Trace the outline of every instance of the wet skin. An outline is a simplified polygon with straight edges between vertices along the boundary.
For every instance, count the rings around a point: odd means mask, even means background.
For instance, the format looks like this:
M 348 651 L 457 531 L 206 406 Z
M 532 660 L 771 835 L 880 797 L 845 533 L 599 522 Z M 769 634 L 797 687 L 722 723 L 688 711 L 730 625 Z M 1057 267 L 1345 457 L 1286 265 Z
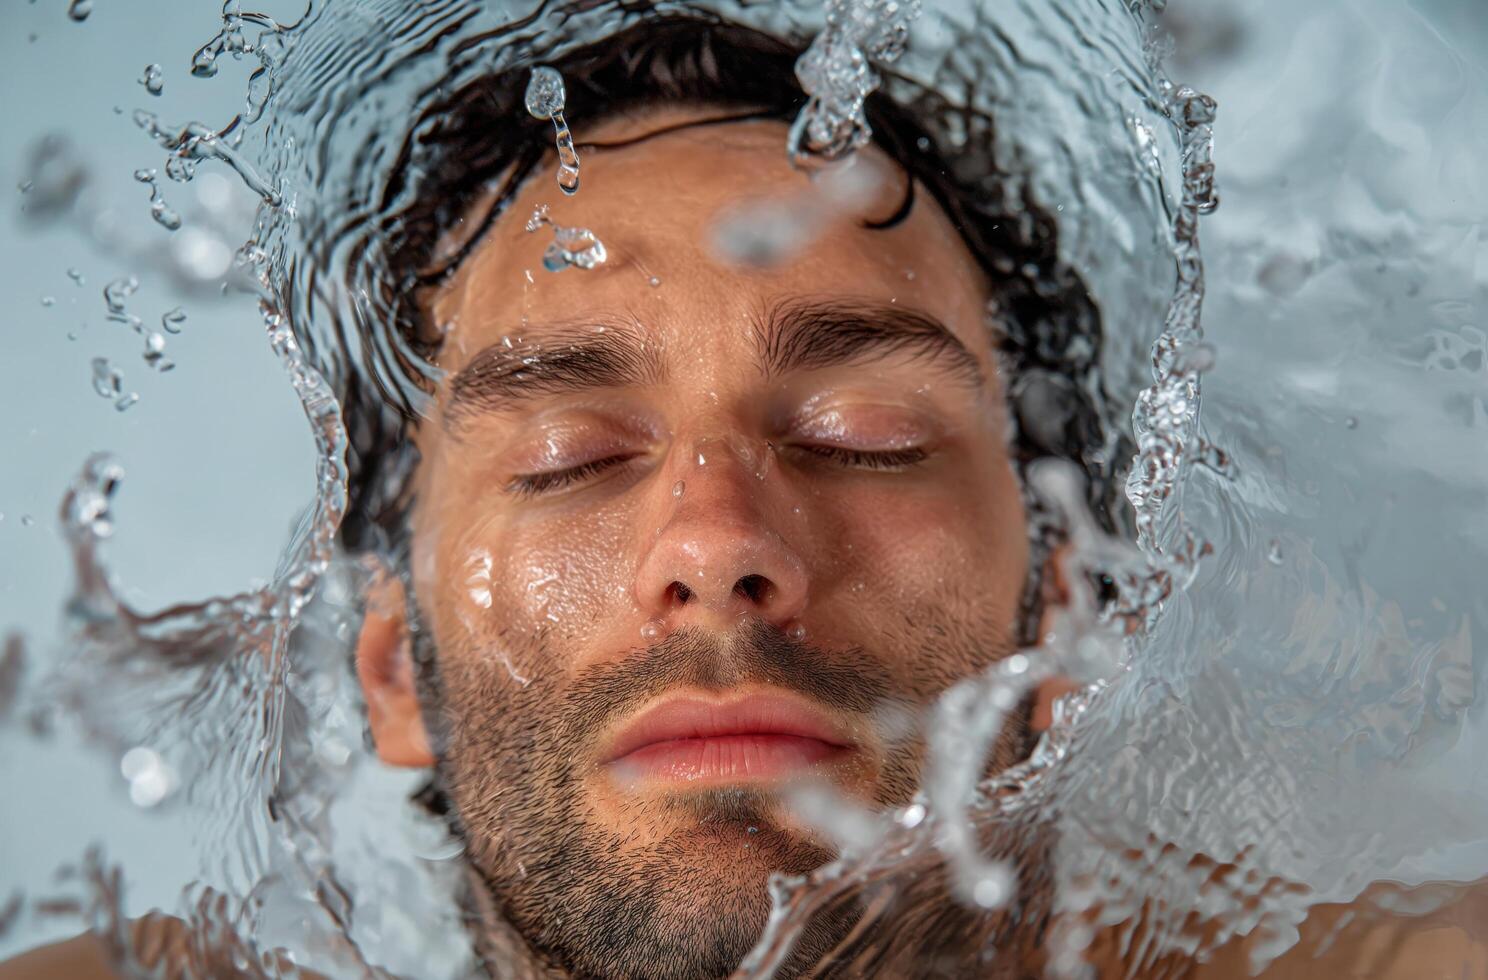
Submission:
M 582 192 L 565 199 L 548 168 L 532 178 L 429 306 L 444 332 L 436 412 L 421 426 L 411 565 L 421 635 L 437 652 L 439 702 L 429 716 L 436 752 L 423 743 L 407 669 L 375 642 L 362 644 L 373 726 L 383 757 L 410 764 L 439 760 L 466 828 L 472 860 L 508 917 L 566 967 L 655 973 L 667 950 L 633 962 L 584 947 L 570 924 L 641 907 L 658 936 L 677 936 L 676 976 L 727 969 L 763 922 L 770 870 L 806 871 L 831 855 L 780 803 L 781 788 L 815 779 L 871 806 L 905 802 L 915 788 L 920 760 L 915 714 L 947 686 L 1010 651 L 1029 560 L 1024 513 L 1012 464 L 982 272 L 928 194 L 895 228 L 868 230 L 862 222 L 892 214 L 904 196 L 903 174 L 874 149 L 855 165 L 877 176 L 877 187 L 830 217 L 790 261 L 758 268 L 720 258 L 713 241 L 720 216 L 757 198 L 794 199 L 810 181 L 785 161 L 785 126 L 767 121 L 681 129 L 585 156 Z M 551 221 L 593 229 L 610 253 L 603 267 L 550 273 L 540 261 L 552 231 L 526 232 L 524 222 L 538 204 L 551 204 Z M 581 142 L 629 138 L 678 121 L 658 113 L 580 133 Z M 602 881 L 613 905 L 576 899 Z M 563 930 L 543 924 L 568 899 Z

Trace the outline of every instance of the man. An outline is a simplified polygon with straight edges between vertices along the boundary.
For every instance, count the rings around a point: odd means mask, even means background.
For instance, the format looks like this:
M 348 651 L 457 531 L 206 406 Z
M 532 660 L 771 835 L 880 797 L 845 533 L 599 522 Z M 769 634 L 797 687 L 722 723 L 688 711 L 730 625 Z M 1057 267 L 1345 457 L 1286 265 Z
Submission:
M 870 178 L 764 264 L 747 264 L 719 242 L 719 228 L 743 209 L 814 201 L 820 190 L 784 154 L 787 126 L 801 102 L 788 45 L 738 28 L 688 20 L 653 22 L 560 61 L 583 164 L 583 189 L 569 198 L 556 187 L 549 128 L 520 121 L 525 69 L 455 92 L 420 122 L 392 186 L 410 189 L 380 276 L 404 343 L 440 368 L 429 411 L 388 427 L 378 387 L 350 378 L 344 394 L 355 443 L 348 546 L 390 552 L 396 572 L 373 589 L 355 657 L 378 755 L 392 765 L 431 768 L 436 798 L 467 846 L 472 941 L 491 962 L 539 976 L 692 978 L 728 975 L 764 925 L 770 872 L 806 873 L 834 856 L 820 832 L 794 815 L 792 789 L 815 784 L 874 810 L 909 802 L 923 770 L 923 712 L 946 688 L 1031 640 L 1054 589 L 1049 543 L 1032 534 L 1019 471 L 1030 458 L 1063 454 L 1089 471 L 1095 502 L 1110 486 L 1095 402 L 1099 320 L 1077 277 L 1056 262 L 1052 223 L 1032 208 L 1004 215 L 980 203 L 907 110 L 878 97 L 869 104 L 875 140 L 852 164 Z M 860 936 L 853 902 L 827 909 L 803 935 L 786 973 L 895 976 L 1035 976 L 1050 911 L 1037 838 L 1008 912 L 978 917 L 929 884 L 913 930 Z M 544 270 L 552 225 L 587 228 L 608 253 L 595 269 Z M 1023 704 L 994 748 L 989 770 L 1020 760 L 1056 689 Z M 1045 414 L 1031 418 L 1019 396 L 1036 382 Z M 393 466 L 402 444 L 417 448 L 417 467 Z M 527 221 L 544 204 L 549 224 Z
M 919 126 L 889 104 L 875 104 L 877 142 L 852 162 L 866 190 L 817 215 L 792 254 L 755 266 L 729 256 L 719 230 L 744 212 L 823 196 L 784 153 L 789 119 L 801 102 L 790 47 L 742 30 L 685 21 L 655 23 L 561 62 L 582 161 L 582 190 L 569 199 L 555 185 L 555 159 L 514 175 L 519 162 L 496 155 L 473 174 L 467 145 L 446 186 L 437 152 L 414 196 L 447 210 L 404 215 L 419 237 L 393 254 L 428 284 L 404 322 L 442 372 L 433 409 L 410 432 L 420 461 L 385 533 L 399 545 L 413 594 L 377 596 L 357 654 L 373 735 L 384 761 L 435 768 L 473 867 L 475 897 L 553 967 L 585 976 L 687 977 L 727 975 L 753 944 L 765 920 L 770 872 L 805 873 L 833 856 L 818 835 L 793 817 L 782 791 L 815 780 L 874 809 L 908 803 L 920 781 L 920 714 L 950 685 L 1014 650 L 1031 632 L 1037 578 L 1013 447 L 1004 367 L 1021 359 L 1016 328 L 987 311 L 1034 306 L 1059 329 L 1094 331 L 1094 309 L 1072 276 L 1051 266 L 1052 241 L 1029 239 L 1018 256 L 990 217 L 977 216 L 993 255 L 976 255 L 948 213 L 954 196 Z M 455 94 L 423 139 L 458 149 L 469 134 L 516 127 L 513 146 L 546 146 L 551 129 L 512 125 L 525 73 Z M 609 257 L 595 269 L 544 270 L 547 226 L 529 232 L 528 217 L 545 205 L 552 225 L 589 228 Z M 802 941 L 802 966 L 846 941 L 856 918 L 848 908 L 815 924 Z M 1048 300 L 994 279 L 983 264 L 1004 256 L 1065 291 Z M 1015 762 L 1027 749 L 1026 707 L 998 745 L 994 766 Z

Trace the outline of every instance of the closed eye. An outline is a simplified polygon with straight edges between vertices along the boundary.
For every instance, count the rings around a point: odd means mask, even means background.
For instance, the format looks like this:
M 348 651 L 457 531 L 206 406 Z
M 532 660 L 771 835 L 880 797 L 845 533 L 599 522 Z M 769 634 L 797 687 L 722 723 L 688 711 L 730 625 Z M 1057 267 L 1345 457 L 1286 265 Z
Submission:
M 901 470 L 922 462 L 930 455 L 925 449 L 917 447 L 894 450 L 872 451 L 851 449 L 834 445 L 806 444 L 795 447 L 800 450 L 844 468 L 883 470 Z
M 592 479 L 607 471 L 637 458 L 635 454 L 620 454 L 614 456 L 602 458 L 564 469 L 515 476 L 506 484 L 505 491 L 523 498 L 555 492 Z

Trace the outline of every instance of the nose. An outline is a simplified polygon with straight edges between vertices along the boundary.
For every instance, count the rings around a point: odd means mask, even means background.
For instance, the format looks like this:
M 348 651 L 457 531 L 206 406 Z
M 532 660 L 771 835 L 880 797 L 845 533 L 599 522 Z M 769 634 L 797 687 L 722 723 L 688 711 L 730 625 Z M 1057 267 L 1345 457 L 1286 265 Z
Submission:
M 649 616 L 665 621 L 671 630 L 683 625 L 705 625 L 729 630 L 740 616 L 754 616 L 782 629 L 805 612 L 809 577 L 800 555 L 769 521 L 769 481 L 761 479 L 732 454 L 715 454 L 706 465 L 691 468 L 678 488 L 681 496 L 669 491 L 670 513 L 638 567 L 634 594 Z

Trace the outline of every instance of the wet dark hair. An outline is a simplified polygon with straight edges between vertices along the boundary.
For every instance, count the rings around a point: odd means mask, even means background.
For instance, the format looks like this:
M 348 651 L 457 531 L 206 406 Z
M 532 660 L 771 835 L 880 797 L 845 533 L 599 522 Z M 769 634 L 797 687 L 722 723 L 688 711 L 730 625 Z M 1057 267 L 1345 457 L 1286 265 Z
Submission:
M 993 145 L 992 119 L 954 104 L 938 93 L 891 76 L 898 99 L 876 92 L 865 103 L 873 141 L 911 177 L 899 209 L 867 226 L 890 227 L 907 216 L 921 190 L 937 201 L 988 276 L 999 351 L 1006 369 L 1016 433 L 1012 452 L 1019 467 L 1038 457 L 1057 456 L 1072 460 L 1090 475 L 1090 503 L 1109 529 L 1117 481 L 1111 471 L 1112 449 L 1099 415 L 1101 318 L 1079 275 L 1058 259 L 1056 226 L 1052 216 L 1002 181 L 986 154 L 941 147 L 935 134 L 953 134 L 962 147 Z M 530 63 L 479 78 L 432 100 L 411 126 L 381 196 L 376 234 L 382 238 L 379 305 L 389 313 L 399 342 L 365 355 L 410 378 L 420 378 L 411 356 L 431 358 L 440 340 L 423 299 L 453 272 L 552 149 L 552 123 L 530 117 L 523 104 Z M 568 116 L 583 149 L 582 128 L 614 114 L 660 105 L 696 105 L 719 109 L 715 122 L 751 118 L 791 121 L 807 100 L 794 75 L 794 63 L 806 45 L 699 13 L 657 16 L 547 61 L 566 79 Z M 405 541 L 412 451 L 405 439 L 416 415 L 407 398 L 373 370 L 344 377 L 340 387 L 349 436 L 350 502 L 341 533 L 349 549 L 401 549 Z M 494 197 L 482 216 L 470 213 L 495 187 Z M 458 227 L 460 244 L 450 252 L 447 241 Z

